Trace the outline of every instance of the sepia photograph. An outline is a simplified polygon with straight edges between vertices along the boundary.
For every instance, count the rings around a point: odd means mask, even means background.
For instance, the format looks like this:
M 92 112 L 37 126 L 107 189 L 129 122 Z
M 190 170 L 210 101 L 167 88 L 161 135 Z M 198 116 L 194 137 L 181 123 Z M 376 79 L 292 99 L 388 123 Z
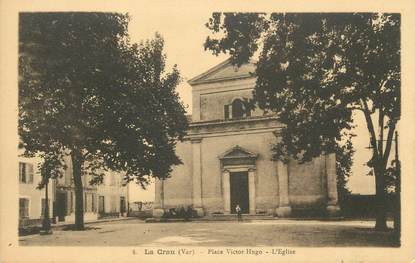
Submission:
M 16 70 L 14 97 L 11 137 L 2 132 L 2 140 L 16 150 L 1 162 L 8 167 L 7 183 L 2 169 L 2 187 L 12 192 L 2 206 L 13 203 L 1 216 L 9 218 L 6 232 L 15 233 L 15 239 L 2 236 L 2 250 L 7 251 L 7 262 L 36 262 L 41 259 L 13 257 L 14 253 L 73 250 L 63 258 L 55 256 L 45 257 L 47 262 L 84 262 L 74 252 L 89 248 L 101 257 L 86 262 L 107 262 L 103 254 L 119 251 L 120 257 L 111 262 L 194 260 L 210 262 L 227 258 L 227 262 L 242 259 L 254 262 L 328 262 L 410 262 L 414 259 L 412 230 L 405 228 L 413 218 L 413 201 L 409 192 L 413 192 L 413 139 L 408 140 L 407 118 L 414 119 L 403 95 L 411 89 L 402 84 L 406 76 L 402 70 L 403 52 L 408 13 L 399 9 L 383 10 L 312 11 L 272 8 L 256 9 L 217 7 L 203 8 L 202 2 L 190 12 L 179 6 L 158 4 L 143 6 L 136 2 L 125 8 L 84 9 L 16 8 L 14 32 L 17 44 L 10 50 Z M 365 248 L 383 252 L 385 256 L 367 254 Z M 349 248 L 356 252 L 356 256 L 342 256 Z M 6 74 L 3 59 L 1 70 L 2 79 Z M 327 249 L 324 257 L 308 256 L 322 253 Z

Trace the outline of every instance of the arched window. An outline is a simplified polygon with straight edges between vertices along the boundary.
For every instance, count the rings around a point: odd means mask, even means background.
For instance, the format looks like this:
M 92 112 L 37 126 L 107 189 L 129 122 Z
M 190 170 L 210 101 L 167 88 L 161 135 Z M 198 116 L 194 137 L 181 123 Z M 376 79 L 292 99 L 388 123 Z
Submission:
M 224 106 L 224 111 L 225 119 L 237 119 L 241 118 L 248 117 L 251 115 L 250 112 L 251 111 L 247 109 L 245 103 L 240 99 L 235 99 L 231 104 L 227 105 Z
M 239 99 L 235 99 L 232 103 L 232 118 L 243 118 L 244 116 L 244 106 L 243 102 Z

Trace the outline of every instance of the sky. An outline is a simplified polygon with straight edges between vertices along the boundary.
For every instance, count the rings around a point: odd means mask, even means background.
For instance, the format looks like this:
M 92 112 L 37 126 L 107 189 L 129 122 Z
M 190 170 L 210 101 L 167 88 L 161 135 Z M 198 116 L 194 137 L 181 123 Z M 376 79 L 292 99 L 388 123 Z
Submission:
M 166 69 L 169 70 L 173 64 L 177 64 L 178 68 L 181 73 L 183 80 L 177 89 L 185 105 L 188 105 L 187 111 L 191 115 L 191 87 L 187 83 L 188 80 L 202 73 L 227 59 L 227 55 L 214 56 L 208 51 L 204 51 L 203 44 L 210 31 L 204 26 L 211 14 L 207 9 L 200 8 L 187 13 L 185 8 L 177 9 L 172 13 L 168 8 L 161 9 L 152 9 L 137 11 L 128 11 L 131 18 L 129 27 L 129 31 L 132 41 L 137 43 L 145 39 L 153 38 L 156 32 L 160 33 L 163 37 L 165 41 L 165 52 L 167 56 L 167 65 Z M 348 187 L 353 193 L 368 194 L 374 194 L 374 176 L 367 176 L 369 169 L 365 164 L 369 159 L 371 150 L 367 148 L 369 144 L 369 138 L 364 118 L 362 114 L 356 112 L 355 119 L 357 126 L 354 132 L 358 135 L 353 140 L 354 146 L 356 150 L 354 157 L 353 174 L 349 179 Z M 154 199 L 154 186 L 152 185 L 145 191 L 141 190 L 138 185 L 130 184 L 130 201 L 150 201 Z M 153 17 L 150 24 L 148 17 Z

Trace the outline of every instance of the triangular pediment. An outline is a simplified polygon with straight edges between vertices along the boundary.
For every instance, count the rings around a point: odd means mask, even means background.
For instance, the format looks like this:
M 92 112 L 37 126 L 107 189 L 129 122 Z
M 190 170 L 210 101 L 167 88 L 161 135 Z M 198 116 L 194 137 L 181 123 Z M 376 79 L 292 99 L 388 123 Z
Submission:
M 229 59 L 220 64 L 197 76 L 187 82 L 191 85 L 195 85 L 204 83 L 208 83 L 218 81 L 237 79 L 244 78 L 248 78 L 254 76 L 252 75 L 255 71 L 255 64 L 252 62 L 244 64 L 238 67 L 232 65 Z
M 258 156 L 258 154 L 253 153 L 237 145 L 238 146 L 236 146 L 229 150 L 219 156 L 219 159 L 231 159 L 250 158 L 257 158 Z

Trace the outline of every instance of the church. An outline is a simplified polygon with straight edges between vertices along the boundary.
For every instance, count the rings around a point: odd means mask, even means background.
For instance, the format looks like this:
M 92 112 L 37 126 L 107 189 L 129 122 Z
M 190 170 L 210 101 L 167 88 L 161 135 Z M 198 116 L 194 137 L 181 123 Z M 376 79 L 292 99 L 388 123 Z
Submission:
M 177 144 L 176 152 L 184 164 L 174 166 L 170 179 L 156 181 L 153 217 L 161 217 L 165 209 L 192 206 L 200 217 L 222 214 L 234 214 L 237 204 L 241 208 L 242 214 L 290 217 L 296 212 L 307 211 L 316 211 L 320 215 L 336 215 L 339 211 L 336 178 L 335 154 L 318 157 L 307 163 L 300 164 L 294 160 L 290 160 L 288 164 L 272 159 L 271 146 L 277 142 L 279 131 L 282 126 L 272 114 L 266 114 L 260 109 L 249 110 L 245 108 L 244 99 L 251 98 L 256 79 L 253 73 L 256 65 L 248 63 L 236 68 L 227 60 L 188 81 L 191 86 L 193 106 L 186 138 Z

